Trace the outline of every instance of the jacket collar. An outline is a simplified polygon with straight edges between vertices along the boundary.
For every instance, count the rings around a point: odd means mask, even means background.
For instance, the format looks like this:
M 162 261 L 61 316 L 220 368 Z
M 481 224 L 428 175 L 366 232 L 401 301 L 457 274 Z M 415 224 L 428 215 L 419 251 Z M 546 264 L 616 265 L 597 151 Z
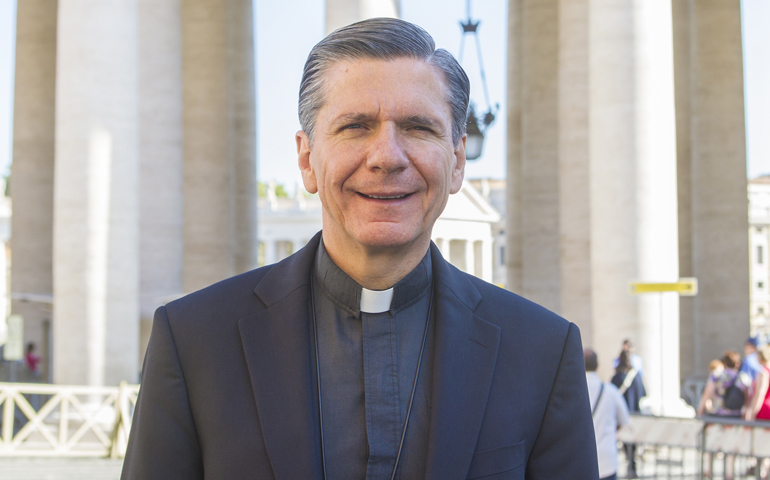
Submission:
M 300 288 L 309 286 L 310 276 L 314 260 L 321 237 L 322 232 L 319 231 L 308 243 L 305 247 L 273 266 L 269 272 L 265 275 L 255 288 L 254 292 L 263 302 L 269 308 L 287 297 Z
M 309 313 L 309 285 L 311 270 L 320 237 L 320 231 L 304 248 L 271 268 L 253 291 L 267 307 L 267 315 L 260 313 L 240 320 L 239 327 L 267 452 L 276 478 L 320 479 L 322 475 L 319 422 L 311 323 Z M 432 380 L 433 386 L 426 478 L 439 480 L 464 479 L 470 466 L 484 414 L 498 352 L 500 329 L 472 313 L 483 298 L 468 277 L 446 262 L 432 242 L 430 248 L 436 292 L 436 306 Z

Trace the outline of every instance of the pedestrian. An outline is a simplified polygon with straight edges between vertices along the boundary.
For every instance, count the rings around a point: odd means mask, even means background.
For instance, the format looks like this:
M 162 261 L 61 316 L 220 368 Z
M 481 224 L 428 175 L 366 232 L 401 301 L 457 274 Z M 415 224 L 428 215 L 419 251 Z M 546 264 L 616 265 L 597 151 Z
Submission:
M 643 362 L 640 356 L 634 353 L 635 349 L 634 345 L 630 339 L 625 339 L 622 344 L 622 352 L 626 352 L 629 356 L 632 367 L 637 371 L 639 375 L 643 375 Z M 619 362 L 619 357 L 614 359 L 613 364 L 613 368 L 617 369 Z
M 723 371 L 724 367 L 724 365 L 721 361 L 720 359 L 713 359 L 709 364 L 709 374 L 715 374 L 715 371 L 718 375 L 719 374 Z
M 756 377 L 753 386 L 752 393 L 745 416 L 746 420 L 770 420 L 770 345 L 765 345 L 757 351 L 758 361 L 762 369 Z
M 697 416 L 710 415 L 724 417 L 741 417 L 741 406 L 738 406 L 738 402 L 726 401 L 726 396 L 730 388 L 734 385 L 741 389 L 744 393 L 744 404 L 746 395 L 745 386 L 742 382 L 738 381 L 738 368 L 741 366 L 739 354 L 734 351 L 726 351 L 721 359 L 724 368 L 716 370 L 710 375 L 700 401 L 697 411 Z M 706 408 L 708 401 L 711 401 L 711 409 Z
M 721 370 L 717 369 L 710 375 L 698 406 L 697 413 L 699 417 L 706 415 L 725 417 L 740 418 L 742 409 L 747 395 L 747 389 L 745 385 L 740 379 L 738 371 L 741 365 L 740 356 L 736 351 L 726 351 L 720 360 L 725 367 Z M 726 458 L 726 477 L 732 478 L 735 457 L 729 454 Z M 707 468 L 711 465 L 711 460 L 706 460 L 706 473 L 710 473 Z
M 610 382 L 619 389 L 619 393 L 624 397 L 629 411 L 632 413 L 641 411 L 640 406 L 640 399 L 646 395 L 646 390 L 642 381 L 641 372 L 632 365 L 631 358 L 631 350 L 624 347 L 619 356 L 615 374 Z M 626 454 L 628 462 L 628 471 L 627 478 L 637 477 L 635 455 L 636 449 L 634 444 L 624 444 L 624 450 Z
M 709 364 L 709 376 L 713 375 L 717 376 L 721 374 L 724 369 L 724 365 L 720 359 L 713 359 Z M 705 401 L 704 407 L 704 411 L 711 411 L 713 406 L 712 400 L 710 398 Z
M 596 371 L 598 367 L 597 353 L 587 348 L 584 352 L 584 357 L 590 404 L 591 404 L 597 449 L 599 468 L 599 475 L 601 480 L 616 480 L 618 464 L 617 459 L 617 430 L 623 426 L 629 424 L 630 417 L 626 403 L 616 386 L 610 383 L 603 383 Z
M 35 345 L 33 342 L 29 342 L 27 345 L 26 353 L 24 357 L 24 362 L 27 367 L 34 377 L 38 377 L 40 373 L 39 372 L 39 364 L 41 360 L 40 356 L 35 353 Z
M 759 336 L 750 336 L 746 341 L 744 345 L 744 358 L 739 371 L 741 378 L 745 385 L 749 386 L 752 385 L 757 375 L 762 371 L 762 367 L 759 362 L 757 353 L 759 345 Z
M 755 380 L 752 391 L 753 393 L 745 415 L 746 420 L 766 420 L 770 421 L 770 345 L 766 344 L 758 349 L 757 354 L 758 361 L 762 368 Z M 770 460 L 764 459 L 761 466 L 759 478 L 768 478 L 768 472 L 770 465 Z

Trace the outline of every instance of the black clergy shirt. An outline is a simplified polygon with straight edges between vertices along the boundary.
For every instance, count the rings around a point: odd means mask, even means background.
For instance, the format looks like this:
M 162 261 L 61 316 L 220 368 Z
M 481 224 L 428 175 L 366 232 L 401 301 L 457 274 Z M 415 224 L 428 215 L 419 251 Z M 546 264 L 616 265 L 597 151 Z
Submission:
M 432 268 L 429 252 L 413 271 L 395 285 L 389 311 L 381 313 L 361 312 L 362 287 L 332 262 L 321 241 L 315 259 L 314 284 L 314 299 L 319 351 L 324 445 L 327 480 L 370 480 L 389 479 L 394 465 L 411 394 L 430 303 Z M 428 442 L 428 429 L 430 417 L 432 328 L 429 328 L 405 442 L 402 450 L 397 478 L 423 478 Z

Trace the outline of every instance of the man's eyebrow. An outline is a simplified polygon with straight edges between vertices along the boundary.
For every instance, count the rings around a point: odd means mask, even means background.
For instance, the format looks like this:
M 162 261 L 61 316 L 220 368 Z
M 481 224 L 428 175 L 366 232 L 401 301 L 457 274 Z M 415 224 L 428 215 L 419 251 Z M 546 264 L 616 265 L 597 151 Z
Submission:
M 336 125 L 350 123 L 363 123 L 371 121 L 374 118 L 370 115 L 365 113 L 346 113 L 337 117 L 333 120 L 332 124 Z
M 442 125 L 437 119 L 427 115 L 415 114 L 397 120 L 397 124 L 408 126 L 423 126 L 435 129 L 436 130 L 443 130 Z M 339 115 L 331 123 L 334 127 L 341 125 L 352 123 L 367 123 L 376 121 L 376 116 L 365 113 L 347 113 Z
M 441 129 L 442 127 L 440 122 L 429 116 L 416 114 L 405 118 L 401 123 L 408 125 L 417 125 L 430 127 L 436 129 Z

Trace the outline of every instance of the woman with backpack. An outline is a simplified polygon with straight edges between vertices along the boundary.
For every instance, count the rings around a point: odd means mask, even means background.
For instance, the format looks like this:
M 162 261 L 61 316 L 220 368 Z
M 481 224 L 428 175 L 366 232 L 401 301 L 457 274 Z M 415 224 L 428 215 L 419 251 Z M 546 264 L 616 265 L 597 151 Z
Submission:
M 738 372 L 741 363 L 739 354 L 734 351 L 726 351 L 720 360 L 724 366 L 721 371 L 717 369 L 709 377 L 702 395 L 697 411 L 698 416 L 708 415 L 741 418 L 741 410 L 745 403 L 746 397 L 745 387 L 741 381 Z M 710 399 L 712 407 L 707 411 L 706 406 Z
M 709 377 L 702 395 L 697 411 L 697 416 L 711 416 L 740 418 L 742 409 L 746 402 L 747 395 L 746 387 L 740 379 L 739 370 L 741 362 L 739 353 L 733 351 L 726 351 L 720 360 L 725 368 L 715 370 Z M 733 479 L 734 455 L 728 455 L 726 459 L 726 479 Z M 711 458 L 706 453 L 707 457 L 704 475 L 710 475 Z M 710 407 L 707 411 L 706 406 L 710 403 Z

